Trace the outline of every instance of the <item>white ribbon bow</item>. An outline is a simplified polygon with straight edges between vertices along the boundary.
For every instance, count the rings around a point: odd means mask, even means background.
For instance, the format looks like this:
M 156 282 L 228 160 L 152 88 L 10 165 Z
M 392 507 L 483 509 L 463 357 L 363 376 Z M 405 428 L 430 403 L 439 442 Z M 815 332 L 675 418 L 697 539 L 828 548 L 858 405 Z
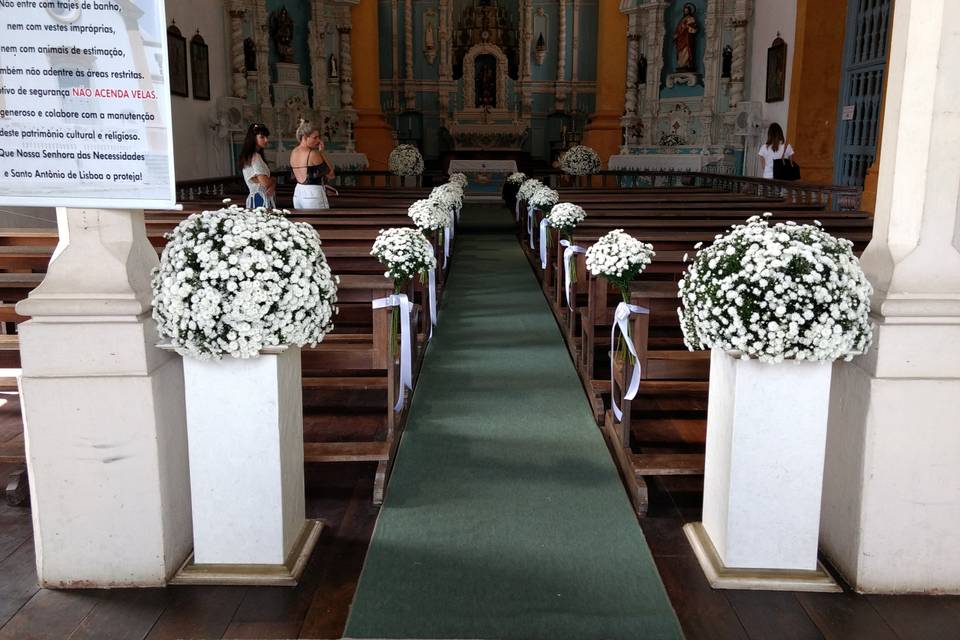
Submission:
M 394 411 L 400 411 L 404 405 L 405 389 L 412 389 L 412 344 L 410 332 L 410 318 L 412 311 L 412 304 L 406 294 L 401 293 L 371 301 L 374 309 L 398 307 L 400 311 L 401 339 L 400 380 L 398 399 L 394 407 Z
M 450 254 L 450 245 L 452 234 L 452 228 L 453 226 L 451 222 L 445 227 L 444 232 L 444 259 L 443 268 L 446 270 Z
M 650 314 L 649 308 L 629 304 L 625 302 L 620 302 L 615 311 L 613 324 L 611 328 L 611 349 L 610 353 L 611 367 L 611 391 L 612 409 L 617 420 L 621 420 L 623 415 L 617 404 L 614 382 L 616 363 L 615 359 L 616 341 L 616 334 L 618 330 L 624 334 L 627 347 L 635 362 L 631 375 L 630 383 L 624 395 L 624 400 L 632 400 L 636 395 L 639 389 L 641 373 L 641 367 L 636 349 L 632 341 L 629 337 L 629 319 L 632 314 Z
M 535 250 L 533 236 L 534 228 L 533 230 L 534 221 L 533 223 L 535 209 L 534 205 L 530 204 L 528 206 L 527 229 L 528 234 L 529 238 L 529 246 L 531 250 Z
M 549 224 L 548 218 L 544 217 L 540 223 L 540 251 L 541 269 L 545 271 L 547 264 L 547 227 Z
M 431 325 L 429 337 L 433 338 L 433 330 L 437 323 L 437 305 L 436 282 L 436 268 L 429 270 L 428 274 L 429 304 Z
M 568 308 L 573 309 L 571 298 L 570 289 L 572 282 L 572 278 L 570 264 L 571 258 L 576 254 L 585 254 L 587 250 L 583 247 L 572 244 L 569 240 L 560 240 L 560 244 L 565 247 L 563 258 L 564 275 L 566 299 Z
M 455 214 L 456 222 L 459 223 L 460 219 L 462 207 L 462 200 L 461 202 L 457 204 L 456 209 L 456 216 Z

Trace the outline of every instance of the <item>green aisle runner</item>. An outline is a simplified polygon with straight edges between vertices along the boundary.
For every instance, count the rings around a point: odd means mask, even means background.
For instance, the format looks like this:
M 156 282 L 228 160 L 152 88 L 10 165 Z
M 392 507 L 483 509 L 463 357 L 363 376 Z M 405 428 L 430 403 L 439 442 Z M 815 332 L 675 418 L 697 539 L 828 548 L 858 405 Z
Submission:
M 344 635 L 348 638 L 490 639 L 654 639 L 683 637 L 674 614 L 554 320 L 512 232 L 511 221 L 503 208 L 467 206 L 437 331 L 425 361 L 385 503 L 377 524 Z

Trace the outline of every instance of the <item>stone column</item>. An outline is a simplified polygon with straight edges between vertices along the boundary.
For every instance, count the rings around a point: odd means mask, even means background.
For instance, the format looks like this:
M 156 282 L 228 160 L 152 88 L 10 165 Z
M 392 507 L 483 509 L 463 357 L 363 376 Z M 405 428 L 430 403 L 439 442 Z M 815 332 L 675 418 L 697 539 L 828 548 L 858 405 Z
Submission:
M 270 80 L 270 61 L 269 50 L 268 17 L 265 3 L 256 4 L 256 20 L 254 24 L 254 35 L 257 51 L 257 87 L 260 104 L 261 117 L 269 126 L 273 127 L 273 109 L 271 101 Z
M 524 110 L 528 113 L 532 111 L 533 95 L 529 85 L 532 81 L 532 68 L 531 61 L 533 41 L 533 7 L 532 0 L 522 0 L 521 9 L 523 18 L 522 35 L 523 40 L 522 45 L 522 69 L 521 76 L 522 80 L 521 93 L 521 99 Z
M 155 348 L 158 338 L 151 313 L 150 271 L 159 261 L 146 236 L 143 212 L 93 209 L 58 209 L 60 241 L 42 284 L 17 306 L 18 312 L 33 319 L 20 325 L 20 349 L 23 371 L 21 389 L 38 578 L 42 587 L 95 587 L 162 586 L 179 567 L 192 548 L 192 533 L 182 365 L 179 357 Z
M 412 0 L 405 0 L 404 15 L 404 43 L 405 61 L 406 81 L 404 87 L 405 108 L 411 110 L 416 108 L 416 94 L 414 84 L 414 43 L 413 20 Z
M 440 20 L 439 40 L 440 52 L 439 77 L 441 81 L 450 81 L 452 76 L 448 55 L 450 47 L 449 39 L 453 28 L 450 24 L 449 5 L 449 0 L 440 0 L 439 8 Z
M 580 22 L 581 0 L 573 0 L 573 22 L 572 45 L 571 96 L 571 107 L 574 111 L 578 108 L 577 97 L 578 93 L 579 71 L 579 32 Z
M 596 109 L 584 131 L 583 144 L 595 149 L 605 165 L 610 156 L 617 153 L 621 145 L 621 117 L 624 111 L 624 79 L 626 72 L 627 29 L 627 17 L 620 12 L 617 3 L 612 1 L 598 3 L 598 34 L 602 34 L 598 42 L 597 59 L 597 84 Z
M 310 32 L 309 43 L 311 58 L 311 62 L 314 108 L 322 112 L 326 110 L 328 67 L 328 59 L 326 53 L 326 23 L 324 13 L 323 0 L 312 0 L 312 14 L 310 22 Z
M 358 117 L 354 129 L 357 151 L 367 155 L 371 170 L 386 170 L 388 156 L 394 145 L 391 134 L 392 130 L 385 120 L 381 108 L 380 94 L 379 49 L 380 44 L 377 0 L 361 0 L 351 8 L 351 18 L 353 26 L 353 37 L 359 51 L 365 52 L 364 63 L 353 69 L 353 106 Z
M 246 98 L 247 92 L 243 28 L 243 20 L 245 16 L 245 11 L 239 2 L 234 2 L 229 11 L 231 34 L 230 46 L 231 50 L 231 62 L 232 96 L 239 98 Z
M 558 57 L 556 73 L 555 94 L 555 103 L 554 108 L 558 111 L 563 111 L 565 107 L 567 86 L 566 77 L 566 54 L 567 32 L 567 0 L 559 0 L 559 6 Z
M 347 25 L 338 26 L 341 67 L 340 71 L 341 93 L 341 106 L 347 110 L 353 107 L 352 61 L 351 27 Z
M 637 104 L 636 90 L 638 79 L 638 66 L 640 38 L 637 12 L 631 12 L 628 16 L 627 51 L 625 98 L 625 116 L 630 117 L 636 116 Z
M 743 100 L 745 86 L 747 43 L 748 35 L 747 30 L 750 20 L 751 7 L 749 0 L 737 0 L 735 14 L 730 23 L 733 33 L 733 49 L 729 90 L 730 107 L 733 108 Z
M 662 69 L 664 64 L 662 50 L 665 34 L 665 26 L 664 15 L 669 3 L 662 0 L 658 0 L 645 6 L 645 13 L 643 17 L 643 22 L 646 28 L 643 45 L 643 49 L 648 63 L 646 80 L 646 84 L 638 93 L 642 100 L 640 108 L 645 128 L 646 144 L 656 144 L 656 120 L 659 114 L 659 95 Z
M 391 57 L 392 65 L 392 81 L 393 103 L 392 109 L 396 111 L 400 111 L 400 89 L 399 60 L 399 0 L 391 0 L 391 19 L 392 53 Z
M 897 0 L 893 15 L 886 102 L 873 239 L 861 262 L 876 291 L 871 305 L 875 321 L 875 342 L 869 354 L 834 367 L 821 525 L 821 545 L 827 556 L 857 590 L 864 592 L 960 593 L 960 555 L 955 542 L 960 538 L 960 431 L 956 412 L 960 395 L 960 198 L 960 156 L 951 142 L 960 138 L 956 106 L 960 100 L 960 16 L 950 0 Z

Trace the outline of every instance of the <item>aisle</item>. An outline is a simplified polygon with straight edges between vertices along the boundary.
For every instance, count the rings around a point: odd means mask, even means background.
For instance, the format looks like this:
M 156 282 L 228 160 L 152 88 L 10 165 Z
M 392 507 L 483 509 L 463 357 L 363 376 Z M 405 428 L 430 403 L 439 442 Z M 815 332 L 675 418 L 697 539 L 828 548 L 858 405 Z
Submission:
M 682 638 L 679 626 L 588 404 L 558 329 L 515 238 L 509 216 L 503 207 L 467 205 L 436 335 L 427 355 L 387 496 L 376 527 L 345 632 L 346 638 L 496 639 Z

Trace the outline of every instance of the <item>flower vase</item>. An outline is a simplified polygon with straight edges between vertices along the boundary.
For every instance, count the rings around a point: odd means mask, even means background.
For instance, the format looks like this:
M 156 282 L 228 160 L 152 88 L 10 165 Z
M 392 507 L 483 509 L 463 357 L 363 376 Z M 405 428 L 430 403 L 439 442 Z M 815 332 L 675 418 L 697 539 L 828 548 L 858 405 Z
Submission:
M 227 357 L 220 360 L 183 359 L 193 521 L 194 552 L 171 583 L 178 584 L 250 584 L 295 585 L 318 538 L 323 523 L 305 519 L 302 387 L 299 347 L 280 346 L 263 349 L 258 357 L 243 359 Z
M 712 586 L 718 588 L 824 591 L 840 590 L 817 561 L 820 512 L 832 363 L 791 361 L 774 364 L 740 358 L 721 349 L 713 349 L 711 359 L 704 483 L 703 522 L 688 524 L 684 529 Z

